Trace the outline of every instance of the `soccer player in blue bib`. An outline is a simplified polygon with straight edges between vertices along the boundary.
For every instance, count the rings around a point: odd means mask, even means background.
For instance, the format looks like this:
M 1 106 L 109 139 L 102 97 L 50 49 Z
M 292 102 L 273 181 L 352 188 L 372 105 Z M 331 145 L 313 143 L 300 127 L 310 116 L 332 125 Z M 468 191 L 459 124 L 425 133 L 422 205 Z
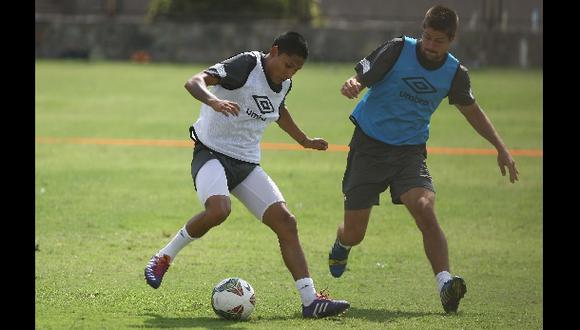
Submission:
M 287 32 L 277 37 L 268 54 L 257 51 L 243 52 L 216 64 L 190 78 L 185 84 L 185 88 L 193 97 L 202 102 L 199 119 L 190 127 L 190 134 L 195 143 L 191 165 L 191 174 L 198 197 L 205 209 L 192 217 L 166 246 L 153 255 L 144 270 L 146 283 L 156 289 L 161 285 L 164 275 L 179 252 L 191 242 L 202 237 L 212 228 L 219 225 L 227 219 L 231 211 L 230 194 L 235 196 L 261 222 L 269 227 L 277 235 L 284 263 L 291 274 L 301 298 L 303 318 L 316 318 L 338 315 L 351 306 L 347 301 L 330 299 L 327 294 L 316 292 L 298 236 L 296 219 L 287 206 L 284 198 L 277 186 L 260 165 L 261 156 L 260 143 L 265 128 L 274 122 L 305 149 L 326 150 L 329 144 L 322 138 L 310 138 L 297 126 L 285 104 L 285 100 L 292 87 L 292 77 L 304 64 L 308 55 L 307 43 L 301 35 L 295 32 Z
M 441 302 L 446 313 L 457 312 L 460 301 L 467 291 L 464 279 L 450 273 L 447 243 L 445 236 L 438 223 L 434 208 L 435 200 L 435 190 L 426 163 L 430 118 L 442 100 L 447 96 L 449 103 L 455 105 L 474 129 L 498 150 L 497 161 L 503 176 L 508 168 L 510 182 L 518 181 L 518 173 L 513 158 L 489 119 L 477 103 L 471 91 L 467 70 L 449 51 L 458 26 L 458 17 L 454 10 L 438 5 L 429 9 L 424 17 L 422 38 L 418 40 L 404 36 L 389 41 L 380 46 L 356 65 L 356 75 L 345 81 L 340 92 L 349 99 L 357 98 L 360 92 L 367 86 L 368 90 L 357 105 L 349 118 L 355 125 L 342 184 L 344 199 L 344 220 L 338 227 L 336 240 L 329 253 L 329 268 L 333 277 L 340 277 L 344 272 L 351 247 L 360 244 L 364 238 L 373 205 L 379 205 L 379 195 L 389 187 L 393 204 L 404 204 L 414 219 L 422 234 L 424 249 L 437 281 Z

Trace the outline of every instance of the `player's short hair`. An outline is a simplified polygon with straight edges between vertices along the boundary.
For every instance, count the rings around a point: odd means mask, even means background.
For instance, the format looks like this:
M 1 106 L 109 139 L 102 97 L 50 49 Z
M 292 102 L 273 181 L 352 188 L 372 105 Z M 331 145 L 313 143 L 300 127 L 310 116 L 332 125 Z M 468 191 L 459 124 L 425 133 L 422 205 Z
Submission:
M 429 27 L 437 31 L 445 32 L 449 38 L 453 39 L 456 33 L 458 26 L 459 19 L 457 13 L 451 9 L 442 5 L 435 5 L 428 10 L 425 15 L 423 22 L 423 28 Z
M 297 32 L 289 31 L 278 36 L 274 41 L 273 46 L 278 46 L 278 53 L 284 53 L 290 56 L 295 55 L 299 56 L 307 60 L 308 54 L 308 46 L 306 41 L 304 37 Z

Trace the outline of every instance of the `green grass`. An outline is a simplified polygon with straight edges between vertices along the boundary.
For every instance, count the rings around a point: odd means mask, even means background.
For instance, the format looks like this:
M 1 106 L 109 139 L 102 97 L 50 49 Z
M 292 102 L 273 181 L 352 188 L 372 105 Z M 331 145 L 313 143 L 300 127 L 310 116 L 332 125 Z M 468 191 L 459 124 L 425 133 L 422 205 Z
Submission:
M 184 249 L 176 259 L 159 290 L 152 290 L 143 281 L 143 268 L 151 255 L 166 244 L 189 217 L 201 210 L 190 176 L 191 149 L 36 143 L 36 240 L 39 250 L 35 253 L 36 327 L 40 329 L 82 328 L 122 329 L 143 328 L 322 329 L 335 328 L 378 329 L 543 328 L 543 195 L 542 158 L 516 157 L 521 180 L 513 185 L 499 173 L 494 156 L 467 156 L 429 155 L 428 164 L 436 186 L 438 217 L 448 239 L 452 271 L 464 276 L 469 288 L 457 315 L 444 315 L 436 291 L 436 285 L 423 250 L 420 234 L 405 207 L 392 205 L 388 193 L 381 196 L 381 206 L 374 208 L 365 241 L 353 249 L 347 271 L 340 280 L 328 274 L 327 254 L 342 216 L 341 180 L 346 158 L 345 152 L 263 151 L 262 165 L 279 186 L 298 221 L 301 240 L 317 290 L 328 288 L 333 297 L 348 299 L 353 307 L 341 317 L 319 320 L 303 320 L 300 316 L 299 296 L 281 258 L 275 235 L 255 219 L 235 198 L 230 219 Z M 200 104 L 185 91 L 182 83 L 205 66 L 183 65 L 36 61 L 36 136 L 41 137 L 98 137 L 105 138 L 188 139 L 187 127 L 197 118 Z M 542 73 L 537 71 L 486 70 L 471 72 L 472 87 L 477 98 L 510 148 L 542 149 Z M 353 73 L 353 65 L 307 64 L 296 76 L 287 104 L 298 124 L 312 136 L 325 137 L 331 144 L 347 144 L 353 127 L 347 119 L 355 102 L 339 95 L 340 84 Z M 257 306 L 249 322 L 227 322 L 216 318 L 209 301 L 212 286 L 227 276 L 239 276 L 249 281 L 256 290 Z M 477 135 L 457 110 L 443 102 L 433 117 L 430 146 L 489 148 L 489 144 Z M 263 139 L 268 142 L 292 142 L 276 125 L 269 127 Z

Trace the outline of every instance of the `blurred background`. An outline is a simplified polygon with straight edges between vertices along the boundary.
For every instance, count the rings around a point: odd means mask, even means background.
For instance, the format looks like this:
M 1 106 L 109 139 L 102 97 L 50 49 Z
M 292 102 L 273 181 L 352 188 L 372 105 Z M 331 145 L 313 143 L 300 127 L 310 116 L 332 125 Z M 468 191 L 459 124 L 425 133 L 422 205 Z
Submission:
M 483 68 L 487 66 L 529 68 L 541 69 L 543 64 L 543 0 L 455 0 L 439 1 L 417 0 L 232 0 L 35 0 L 35 55 L 37 59 L 60 59 L 111 60 L 143 62 L 214 63 L 241 51 L 254 50 L 268 51 L 274 37 L 283 32 L 293 30 L 302 33 L 308 41 L 311 54 L 308 61 L 323 62 L 346 62 L 355 63 L 385 41 L 403 34 L 416 38 L 420 37 L 422 19 L 428 8 L 437 3 L 446 5 L 457 11 L 460 18 L 458 35 L 452 47 L 452 53 L 471 69 Z

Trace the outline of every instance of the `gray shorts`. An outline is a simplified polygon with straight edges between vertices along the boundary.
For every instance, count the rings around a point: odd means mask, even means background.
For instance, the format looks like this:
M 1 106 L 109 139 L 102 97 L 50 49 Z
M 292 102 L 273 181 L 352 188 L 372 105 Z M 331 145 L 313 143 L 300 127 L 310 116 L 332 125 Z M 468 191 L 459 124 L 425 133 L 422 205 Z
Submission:
M 425 144 L 419 145 L 405 145 L 401 146 L 389 145 L 367 136 L 360 128 L 356 127 L 351 140 L 347 163 L 342 183 L 342 189 L 344 196 L 344 210 L 353 210 L 370 208 L 374 205 L 379 205 L 379 195 L 390 187 L 392 203 L 401 204 L 400 196 L 412 188 L 421 187 L 435 192 L 434 186 L 426 164 L 427 153 Z

